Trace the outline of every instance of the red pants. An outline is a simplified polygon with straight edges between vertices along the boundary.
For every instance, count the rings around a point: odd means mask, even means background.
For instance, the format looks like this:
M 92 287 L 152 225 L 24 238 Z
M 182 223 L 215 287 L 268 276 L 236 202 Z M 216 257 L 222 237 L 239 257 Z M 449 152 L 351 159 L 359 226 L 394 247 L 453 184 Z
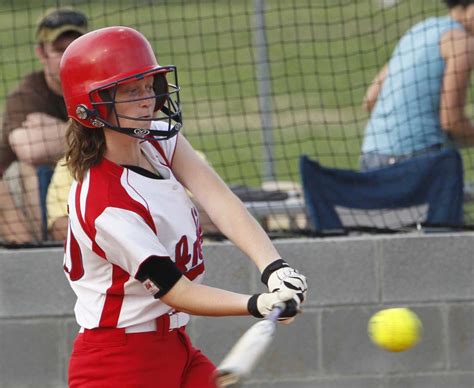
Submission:
M 216 388 L 212 378 L 215 367 L 211 361 L 197 349 L 193 347 L 188 336 L 182 328 L 171 331 L 162 328 L 152 332 L 126 334 L 124 329 L 98 329 L 88 330 L 79 334 L 75 340 L 69 367 L 69 388 L 87 388 L 91 387 L 112 388 L 132 387 L 141 388 Z

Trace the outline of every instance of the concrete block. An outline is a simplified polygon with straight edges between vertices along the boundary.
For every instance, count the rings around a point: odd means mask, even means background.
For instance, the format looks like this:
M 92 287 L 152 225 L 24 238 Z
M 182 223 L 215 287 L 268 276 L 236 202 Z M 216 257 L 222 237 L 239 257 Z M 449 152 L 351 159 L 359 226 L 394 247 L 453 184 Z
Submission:
M 431 235 L 422 237 L 414 237 L 402 239 L 398 238 L 382 241 L 382 298 L 385 303 L 411 301 L 409 302 L 422 301 L 471 300 L 474 296 L 474 262 L 472 254 L 472 239 L 453 236 L 437 236 Z
M 260 274 L 257 268 L 250 259 L 234 246 L 228 243 L 217 243 L 210 245 L 205 245 L 203 248 L 206 266 L 205 284 L 226 289 L 231 291 L 243 293 L 255 293 L 264 291 L 264 287 L 260 280 Z
M 244 387 L 261 388 L 286 388 L 290 387 L 295 388 L 379 388 L 383 387 L 383 379 L 380 377 L 361 377 L 353 376 L 355 377 L 341 378 L 329 378 L 298 380 L 266 382 L 258 382 L 245 384 Z
M 317 326 L 317 318 L 315 314 L 307 313 L 300 317 L 290 325 L 278 325 L 274 340 L 272 342 L 252 374 L 252 376 L 271 379 L 288 378 L 312 375 L 318 372 L 318 353 Z M 207 356 L 218 365 L 225 355 L 245 331 L 256 321 L 248 318 L 194 318 L 191 327 L 190 335 L 195 345 L 202 349 Z
M 417 376 L 409 376 L 391 377 L 387 378 L 386 387 L 389 388 L 470 388 L 474 387 L 474 373 L 459 374 L 454 372 L 444 374 Z
M 62 377 L 65 385 L 67 385 L 69 361 L 73 346 L 73 342 L 77 335 L 80 328 L 74 318 L 64 319 L 63 326 L 64 334 L 62 338 L 63 340 L 61 345 L 60 358 L 61 358 L 63 367 L 62 372 Z
M 474 335 L 472 330 L 474 319 L 474 281 L 471 249 L 474 233 L 448 235 L 408 235 L 322 239 L 281 240 L 275 242 L 279 251 L 290 263 L 308 276 L 310 291 L 304 314 L 288 327 L 280 325 L 274 342 L 244 387 L 388 388 L 474 388 Z M 78 329 L 73 317 L 74 296 L 62 271 L 62 249 L 0 250 L 0 388 L 66 388 L 68 362 L 73 339 Z M 407 305 L 417 312 L 424 324 L 423 340 L 416 348 L 400 354 L 389 353 L 375 347 L 366 334 L 367 320 L 376 310 L 399 304 Z M 204 246 L 207 262 L 207 284 L 239 292 L 251 293 L 263 290 L 258 269 L 244 254 L 230 244 L 224 242 Z M 249 317 L 234 318 L 193 318 L 188 331 L 196 346 L 200 347 L 215 363 L 219 363 L 234 343 L 256 320 Z
M 447 357 L 443 340 L 443 323 L 441 312 L 436 307 L 420 307 L 415 309 L 422 321 L 426 323 L 422 342 L 412 349 L 401 353 L 392 353 L 381 349 L 372 344 L 367 334 L 367 324 L 371 315 L 381 308 L 340 308 L 322 311 L 322 362 L 324 374 L 333 375 L 349 375 L 358 374 L 362 375 L 394 373 L 403 373 L 433 371 L 445 368 L 447 364 Z
M 19 250 L 0 250 L 0 317 L 55 316 L 60 316 L 72 313 L 75 301 L 75 296 L 69 285 L 62 268 L 63 256 L 62 249 L 56 248 L 49 249 Z
M 468 305 L 457 305 L 450 307 L 448 319 L 449 335 L 449 351 L 451 368 L 463 371 L 474 371 L 474 305 L 470 304 Z M 472 385 L 474 388 L 474 383 Z
M 372 241 L 356 239 L 332 239 L 327 241 L 307 240 L 293 240 L 281 241 L 276 244 L 279 251 L 292 265 L 308 277 L 308 297 L 305 303 L 306 307 L 345 304 L 361 304 L 376 303 L 378 299 L 377 271 L 375 258 L 376 254 L 376 244 Z
M 317 335 L 318 329 L 317 327 L 318 323 L 317 315 L 308 312 L 299 317 L 290 325 L 279 325 L 274 339 L 268 350 L 254 372 L 253 376 L 272 378 L 276 376 L 283 379 L 294 378 L 298 378 L 302 376 L 311 376 L 320 372 L 319 367 L 319 339 Z
M 24 322 L 17 320 L 5 322 L 0 320 L 0 387 L 16 388 L 25 386 L 38 387 L 59 387 L 64 386 L 62 375 L 62 364 L 58 353 L 59 343 L 61 339 L 61 323 L 53 320 L 29 321 Z
M 217 365 L 223 358 L 237 340 L 256 320 L 249 317 L 215 317 L 211 318 L 203 317 L 192 317 L 190 322 L 187 327 L 187 331 L 194 345 L 199 348 Z

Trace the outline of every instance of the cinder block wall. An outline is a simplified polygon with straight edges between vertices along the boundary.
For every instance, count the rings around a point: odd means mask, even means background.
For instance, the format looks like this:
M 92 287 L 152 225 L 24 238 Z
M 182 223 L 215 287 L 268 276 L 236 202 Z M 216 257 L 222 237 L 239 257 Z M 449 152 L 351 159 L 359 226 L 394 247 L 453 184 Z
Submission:
M 350 388 L 474 388 L 474 234 L 464 233 L 321 239 L 280 240 L 276 243 L 282 255 L 309 277 L 310 292 L 303 315 L 291 326 L 280 325 L 274 342 L 264 358 L 244 386 L 250 387 L 281 388 L 285 387 Z M 36 387 L 66 387 L 67 364 L 72 341 L 77 330 L 72 312 L 75 299 L 62 272 L 62 249 L 17 250 L 0 250 L 0 388 Z M 423 341 L 417 347 L 404 353 L 394 354 L 382 351 L 371 344 L 366 334 L 367 322 L 372 313 L 386 306 L 409 306 L 418 313 L 424 325 Z M 206 244 L 207 270 L 207 283 L 240 292 L 252 293 L 261 291 L 258 272 L 236 248 L 227 243 Z M 255 321 L 251 318 L 193 318 L 188 331 L 196 343 L 217 363 L 245 330 Z

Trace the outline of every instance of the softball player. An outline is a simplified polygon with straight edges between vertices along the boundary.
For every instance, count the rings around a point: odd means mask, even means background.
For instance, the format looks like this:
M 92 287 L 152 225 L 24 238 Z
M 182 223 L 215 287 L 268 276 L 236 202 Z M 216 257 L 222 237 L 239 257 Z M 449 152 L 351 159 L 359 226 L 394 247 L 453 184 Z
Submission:
M 70 387 L 213 387 L 212 375 L 215 367 L 200 351 L 193 347 L 185 331 L 190 314 L 209 316 L 250 315 L 265 317 L 276 303 L 286 302 L 285 318 L 295 317 L 306 292 L 306 278 L 283 261 L 267 236 L 241 203 L 203 160 L 195 152 L 179 131 L 182 123 L 176 67 L 158 65 L 151 46 L 143 35 L 128 27 L 110 27 L 91 32 L 76 40 L 66 50 L 61 61 L 61 80 L 69 117 L 73 119 L 67 131 L 67 165 L 75 179 L 68 198 L 69 226 L 65 250 L 64 270 L 77 297 L 75 316 L 81 328 L 75 341 L 69 368 Z M 256 263 L 270 292 L 249 296 L 202 285 L 204 262 L 199 214 L 186 194 L 185 187 L 190 190 L 219 228 Z M 168 83 L 167 77 L 173 77 L 174 83 Z

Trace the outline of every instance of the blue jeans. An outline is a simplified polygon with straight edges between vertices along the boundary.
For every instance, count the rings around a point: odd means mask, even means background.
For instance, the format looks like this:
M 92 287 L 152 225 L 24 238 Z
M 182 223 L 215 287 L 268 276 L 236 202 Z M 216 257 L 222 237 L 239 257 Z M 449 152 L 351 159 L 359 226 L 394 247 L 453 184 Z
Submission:
M 41 212 L 42 224 L 42 234 L 43 240 L 48 240 L 47 216 L 47 212 L 46 201 L 48 188 L 54 171 L 54 165 L 41 165 L 36 168 L 37 175 L 38 179 L 39 192 Z
M 360 171 L 366 171 L 386 167 L 393 164 L 410 159 L 414 157 L 440 151 L 444 146 L 441 144 L 436 144 L 429 147 L 409 154 L 401 155 L 380 154 L 376 152 L 371 152 L 363 153 L 360 157 Z

